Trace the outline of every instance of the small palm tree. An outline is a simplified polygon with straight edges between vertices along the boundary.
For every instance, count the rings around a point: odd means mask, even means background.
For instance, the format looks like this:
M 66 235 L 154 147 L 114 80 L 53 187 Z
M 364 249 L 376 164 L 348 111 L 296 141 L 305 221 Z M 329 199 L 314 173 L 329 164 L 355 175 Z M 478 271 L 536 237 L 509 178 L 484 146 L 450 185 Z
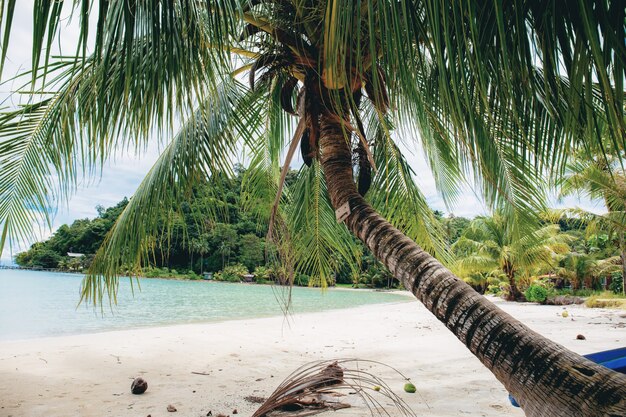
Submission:
M 152 131 L 160 131 L 168 138 L 164 151 L 119 218 L 93 263 L 83 286 L 84 298 L 97 303 L 116 290 L 121 267 L 140 264 L 149 258 L 149 237 L 169 231 L 159 215 L 174 212 L 200 178 L 217 179 L 232 172 L 232 158 L 244 147 L 250 158 L 250 173 L 244 181 L 244 203 L 270 222 L 271 234 L 286 271 L 306 271 L 324 282 L 334 269 L 332 252 L 351 262 L 360 255 L 347 235 L 351 232 L 475 354 L 513 394 L 529 416 L 626 415 L 626 378 L 599 366 L 538 335 L 477 294 L 433 257 L 447 258 L 425 198 L 413 180 L 413 172 L 402 151 L 402 142 L 423 146 L 438 186 L 448 201 L 454 201 L 464 177 L 474 176 L 489 205 L 501 208 L 520 235 L 543 207 L 543 193 L 537 182 L 545 172 L 560 173 L 571 149 L 594 142 L 606 125 L 611 139 L 623 149 L 626 127 L 623 84 L 626 55 L 623 39 L 624 3 L 619 0 L 495 2 L 448 2 L 424 0 L 78 0 L 34 3 L 33 68 L 28 75 L 26 105 L 0 117 L 0 248 L 8 238 L 26 238 L 34 220 L 49 220 L 50 207 L 76 183 L 78 167 L 99 168 L 115 149 L 143 146 Z M 56 58 L 50 55 L 64 6 L 73 7 L 81 28 L 76 56 Z M 6 57 L 15 0 L 1 1 L 3 38 L 2 58 Z M 292 187 L 283 187 L 289 164 L 299 147 L 305 164 Z M 180 119 L 185 121 L 179 133 L 170 139 L 167 127 Z M 249 87 L 240 82 L 247 74 Z M 93 26 L 90 12 L 98 15 Z
M 69 270 L 69 264 L 68 260 L 64 258 L 65 259 L 60 260 L 57 266 L 58 269 L 62 271 L 66 271 Z
M 196 253 L 200 255 L 200 273 L 203 273 L 204 263 L 204 257 L 209 251 L 208 237 L 205 233 L 199 236 L 199 237 L 190 239 L 188 249 L 189 247 L 190 259 L 190 269 L 193 270 L 193 254 Z
M 492 217 L 478 217 L 472 221 L 459 240 L 453 245 L 453 249 L 458 253 L 457 267 L 460 271 L 473 272 L 490 272 L 505 275 L 509 286 L 508 300 L 515 300 L 521 298 L 522 294 L 517 285 L 516 276 L 523 271 L 530 271 L 539 267 L 556 265 L 557 255 L 567 252 L 569 248 L 568 243 L 571 239 L 568 235 L 560 233 L 560 226 L 551 224 L 543 226 L 539 226 L 524 236 L 517 236 L 511 233 L 511 223 L 501 214 L 496 212 Z
M 561 259 L 560 263 L 562 267 L 556 269 L 557 275 L 568 280 L 572 285 L 572 289 L 576 290 L 581 288 L 583 284 L 592 279 L 595 269 L 599 264 L 593 255 L 582 253 L 572 252 L 567 254 Z

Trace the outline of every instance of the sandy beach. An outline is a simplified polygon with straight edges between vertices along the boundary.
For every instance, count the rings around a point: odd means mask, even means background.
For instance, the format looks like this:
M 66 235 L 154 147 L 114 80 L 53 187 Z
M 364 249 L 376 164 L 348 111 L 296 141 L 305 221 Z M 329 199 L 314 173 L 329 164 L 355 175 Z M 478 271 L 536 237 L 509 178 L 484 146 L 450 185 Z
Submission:
M 402 392 L 404 381 L 391 371 L 382 371 L 381 375 L 412 408 L 418 416 L 523 416 L 522 412 L 509 404 L 505 389 L 452 334 L 416 301 L 373 305 L 344 310 L 295 315 L 287 322 L 281 317 L 147 328 L 82 335 L 14 341 L 0 343 L 0 417 L 103 416 L 206 416 L 209 411 L 232 416 L 235 408 L 239 415 L 248 416 L 259 406 L 244 400 L 248 396 L 267 397 L 282 380 L 298 367 L 310 361 L 348 357 L 380 361 L 396 368 L 411 379 L 417 388 L 417 395 Z M 568 307 L 569 317 L 561 317 L 563 307 L 508 303 L 492 299 L 507 311 L 541 333 L 577 352 L 582 354 L 626 345 L 626 312 L 617 310 L 588 309 L 578 306 Z M 130 384 L 137 375 L 145 378 L 150 386 L 144 395 L 131 395 Z M 368 416 L 367 409 L 356 407 L 338 411 L 336 415 Z M 170 403 L 179 411 L 170 414 L 166 409 Z M 587 340 L 576 340 L 577 334 L 583 334 Z

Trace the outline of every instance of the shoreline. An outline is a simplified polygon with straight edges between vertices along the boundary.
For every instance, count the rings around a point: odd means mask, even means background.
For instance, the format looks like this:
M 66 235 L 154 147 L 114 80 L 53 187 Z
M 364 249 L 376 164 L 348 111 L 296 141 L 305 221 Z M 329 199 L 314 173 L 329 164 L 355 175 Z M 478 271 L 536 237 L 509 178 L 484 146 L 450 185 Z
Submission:
M 272 281 L 268 281 L 260 283 L 240 281 L 241 282 L 227 281 L 220 281 L 212 279 L 203 279 L 200 275 L 196 275 L 201 278 L 196 278 L 167 276 L 155 276 L 151 277 L 143 276 L 132 277 L 124 276 L 118 278 L 123 279 L 130 279 L 134 280 L 141 279 L 152 280 L 156 279 L 176 281 L 189 281 L 196 282 L 219 283 L 229 284 L 252 285 L 266 285 L 280 287 L 288 287 L 288 285 L 277 285 Z M 376 292 L 388 292 L 392 293 L 401 292 L 406 292 L 411 295 L 407 290 L 400 288 L 346 287 L 342 285 L 351 285 L 345 284 L 329 286 L 325 288 L 305 285 L 297 285 L 294 283 L 292 287 L 303 288 L 310 288 L 320 290 L 330 289 L 335 290 L 373 291 Z M 13 270 L 35 272 L 41 272 L 59 274 L 80 275 L 85 276 L 86 272 L 70 271 L 66 271 L 55 269 L 39 269 L 16 267 L 0 268 L 0 271 L 5 270 Z
M 521 411 L 510 406 L 504 388 L 462 344 L 418 302 L 392 302 L 322 312 L 294 314 L 287 323 L 283 316 L 207 323 L 183 324 L 75 335 L 0 342 L 0 415 L 16 417 L 59 416 L 165 416 L 168 403 L 174 405 L 181 416 L 206 416 L 209 411 L 231 415 L 234 408 L 242 416 L 250 415 L 259 406 L 245 401 L 247 395 L 266 397 L 295 369 L 311 361 L 347 357 L 379 361 L 397 369 L 410 378 L 417 388 L 418 394 L 407 394 L 402 391 L 403 381 L 388 370 L 379 375 L 421 416 L 524 416 Z M 568 306 L 569 318 L 561 317 L 563 307 L 508 303 L 490 299 L 535 330 L 577 352 L 582 354 L 626 345 L 626 315 L 619 311 Z M 130 394 L 130 382 L 139 375 L 148 381 L 148 391 L 140 397 Z M 339 412 L 345 416 L 363 416 L 368 412 L 356 406 Z M 576 340 L 577 334 L 584 334 L 588 340 Z
M 31 340 L 42 337 L 97 333 L 101 331 L 144 328 L 165 325 L 218 322 L 233 319 L 282 316 L 284 305 L 288 300 L 289 287 L 275 287 L 260 285 L 226 285 L 220 282 L 198 283 L 174 280 L 148 279 L 140 280 L 140 292 L 136 283 L 132 292 L 127 278 L 121 280 L 118 296 L 119 304 L 109 305 L 108 297 L 104 299 L 104 305 L 94 307 L 90 300 L 83 300 L 83 304 L 78 305 L 81 276 L 70 274 L 41 273 L 25 271 L 15 271 L 9 274 L 0 273 L 0 287 L 6 290 L 0 295 L 0 341 L 26 339 Z M 318 289 L 294 287 L 291 291 L 292 296 L 290 310 L 292 314 L 348 308 L 358 305 L 402 301 L 409 301 L 408 296 L 397 294 L 368 291 L 345 291 L 341 289 L 324 291 Z
M 20 343 L 31 343 L 39 341 L 43 342 L 61 338 L 65 338 L 87 336 L 104 336 L 108 334 L 116 333 L 130 332 L 153 329 L 161 329 L 165 330 L 182 326 L 207 326 L 215 324 L 244 321 L 248 321 L 269 319 L 282 319 L 289 321 L 291 316 L 299 316 L 312 314 L 349 312 L 355 309 L 364 307 L 403 304 L 410 302 L 412 300 L 404 300 L 402 301 L 396 301 L 380 302 L 344 308 L 336 308 L 323 311 L 294 313 L 292 312 L 286 315 L 267 315 L 250 318 L 235 317 L 233 318 L 220 318 L 213 320 L 183 322 L 163 324 L 155 323 L 157 324 L 142 325 L 120 329 L 100 330 L 91 332 L 69 333 L 65 334 L 37 336 L 15 339 L 0 340 L 0 352 L 3 344 Z M 413 296 L 410 293 L 406 292 L 408 298 Z

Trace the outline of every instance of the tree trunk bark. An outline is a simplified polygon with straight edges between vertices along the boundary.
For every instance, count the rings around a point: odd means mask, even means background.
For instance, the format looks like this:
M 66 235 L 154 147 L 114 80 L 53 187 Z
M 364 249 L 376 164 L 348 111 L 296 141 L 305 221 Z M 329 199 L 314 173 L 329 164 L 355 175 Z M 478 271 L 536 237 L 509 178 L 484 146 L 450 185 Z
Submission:
M 321 160 L 332 205 L 337 208 L 348 202 L 351 211 L 345 222 L 350 231 L 362 241 L 390 270 L 436 317 L 448 327 L 515 397 L 527 415 L 533 417 L 545 416 L 558 417 L 589 416 L 626 416 L 626 376 L 598 365 L 570 351 L 533 331 L 494 305 L 449 271 L 431 256 L 379 215 L 357 192 L 353 179 L 351 151 L 338 121 L 334 117 L 322 116 L 320 138 Z
M 622 293 L 626 296 L 626 244 L 624 241 L 624 231 L 620 229 L 619 236 L 619 245 L 620 257 L 622 261 Z
M 507 297 L 507 301 L 515 301 L 521 298 L 522 294 L 519 289 L 516 283 L 515 275 L 511 267 L 508 264 L 505 268 L 505 273 L 509 282 L 509 293 Z

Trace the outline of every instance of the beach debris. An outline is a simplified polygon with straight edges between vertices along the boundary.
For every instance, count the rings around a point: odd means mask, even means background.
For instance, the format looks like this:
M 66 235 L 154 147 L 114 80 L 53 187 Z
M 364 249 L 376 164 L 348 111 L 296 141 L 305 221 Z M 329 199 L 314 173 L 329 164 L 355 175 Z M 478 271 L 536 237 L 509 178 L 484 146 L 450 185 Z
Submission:
M 569 317 L 569 312 L 567 310 L 563 310 L 561 314 L 563 318 L 565 318 Z
M 251 403 L 261 404 L 266 401 L 266 398 L 258 396 L 248 396 L 244 397 L 244 400 Z
M 211 417 L 212 415 L 212 411 L 209 411 L 206 415 L 206 417 Z
M 175 406 L 171 404 L 170 403 L 167 407 L 167 411 L 170 412 L 177 412 L 177 410 Z
M 400 375 L 405 380 L 409 380 L 397 370 L 379 362 L 373 361 L 353 359 L 340 359 L 334 360 L 318 361 L 304 365 L 289 376 L 279 386 L 251 417 L 299 417 L 309 416 L 330 410 L 334 411 L 351 407 L 353 406 L 342 399 L 347 396 L 345 392 L 358 394 L 372 416 L 390 415 L 388 410 L 382 406 L 394 406 L 404 416 L 415 416 L 415 414 L 403 400 L 390 389 L 388 385 L 371 371 L 365 371 L 376 366 L 381 366 L 394 371 Z M 252 397 L 245 397 L 249 402 Z
M 138 395 L 142 394 L 147 390 L 148 386 L 147 381 L 140 377 L 134 379 L 131 385 L 131 390 L 132 394 Z
M 211 375 L 210 371 L 209 373 L 204 372 L 192 371 L 191 374 L 198 375 L 209 376 Z
M 373 390 L 379 392 L 381 388 L 379 388 L 381 387 L 377 385 L 373 387 Z
M 233 409 L 232 414 L 238 414 L 238 410 L 237 409 Z
M 551 296 L 546 298 L 545 303 L 547 305 L 574 305 L 583 304 L 585 300 L 580 297 L 568 295 L 559 295 L 555 296 Z
M 415 385 L 410 382 L 407 382 L 404 386 L 403 388 L 405 392 L 410 393 L 414 393 L 416 392 L 416 388 Z
M 584 335 L 580 334 L 579 333 L 576 337 L 577 340 L 586 340 L 586 337 Z

